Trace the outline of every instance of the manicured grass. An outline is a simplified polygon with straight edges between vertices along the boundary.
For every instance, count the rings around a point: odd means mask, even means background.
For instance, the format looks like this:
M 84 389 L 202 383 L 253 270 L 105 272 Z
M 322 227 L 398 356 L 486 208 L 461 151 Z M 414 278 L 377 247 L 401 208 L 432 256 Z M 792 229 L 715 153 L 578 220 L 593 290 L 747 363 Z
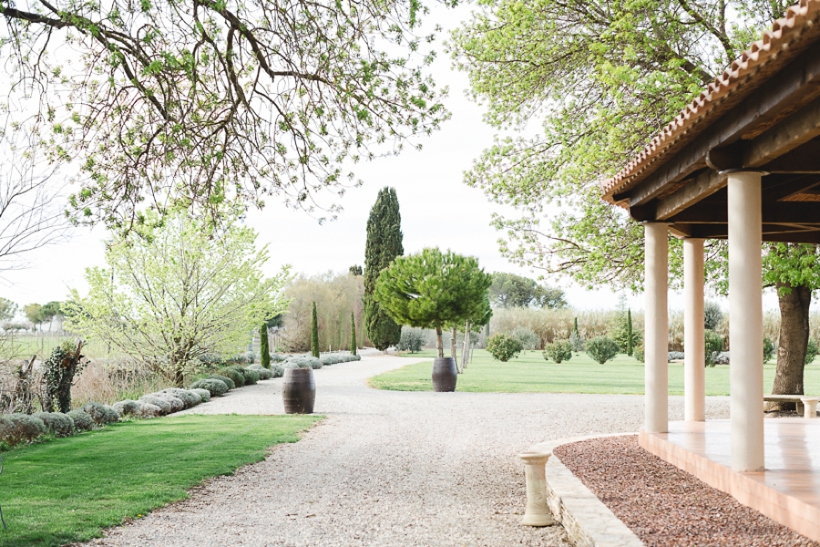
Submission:
M 506 363 L 495 361 L 485 350 L 475 350 L 473 362 L 458 378 L 457 391 L 474 392 L 536 392 L 644 394 L 644 364 L 626 355 L 620 355 L 604 365 L 597 364 L 584 353 L 574 355 L 570 361 L 559 364 L 544 359 L 540 351 L 529 351 Z M 423 361 L 369 379 L 370 386 L 379 389 L 406 391 L 432 391 L 431 376 L 432 361 Z M 705 370 L 707 395 L 729 395 L 729 366 L 719 365 Z M 806 393 L 820 395 L 820 363 L 816 360 L 805 368 Z M 669 367 L 669 394 L 683 395 L 683 364 L 671 363 Z M 776 365 L 772 362 L 764 365 L 764 390 L 770 393 Z M 408 357 L 435 357 L 435 351 L 428 350 Z
M 317 416 L 185 416 L 115 424 L 98 431 L 36 445 L 27 446 L 4 453 L 5 469 L 0 476 L 0 501 L 8 530 L 0 530 L 0 546 L 56 546 L 101 536 L 101 528 L 120 524 L 127 519 L 138 518 L 152 509 L 186 497 L 186 490 L 213 476 L 230 474 L 241 465 L 263 460 L 267 448 L 279 443 L 297 441 L 300 433 L 321 418 Z

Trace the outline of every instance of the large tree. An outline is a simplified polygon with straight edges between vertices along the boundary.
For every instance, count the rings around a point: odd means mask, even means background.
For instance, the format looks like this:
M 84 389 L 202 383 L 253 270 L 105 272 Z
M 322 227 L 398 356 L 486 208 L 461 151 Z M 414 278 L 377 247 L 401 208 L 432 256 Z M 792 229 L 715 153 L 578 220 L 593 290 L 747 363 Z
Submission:
M 368 337 L 376 348 L 383 351 L 389 347 L 398 344 L 401 337 L 401 325 L 397 324 L 374 297 L 375 287 L 381 271 L 388 267 L 397 257 L 403 255 L 403 235 L 401 229 L 401 217 L 395 188 L 385 187 L 379 193 L 368 218 L 364 274 L 364 300 L 365 328 Z
M 45 151 L 51 161 L 72 166 L 79 184 L 70 201 L 79 218 L 103 220 L 113 226 L 130 226 L 147 207 L 163 211 L 181 202 L 216 214 L 222 202 L 233 199 L 259 206 L 267 195 L 275 195 L 298 207 L 312 208 L 314 193 L 325 188 L 341 194 L 352 177 L 343 166 L 379 153 L 397 151 L 407 139 L 434 131 L 448 115 L 425 68 L 433 60 L 432 35 L 420 35 L 421 19 L 428 10 L 420 0 L 316 0 L 235 0 L 131 1 L 77 2 L 73 0 L 0 0 L 0 12 L 6 24 L 0 31 L 0 55 L 4 60 L 6 91 L 0 105 L 0 131 L 32 136 L 33 146 Z
M 489 290 L 491 302 L 495 306 L 504 308 L 517 307 L 537 307 L 551 309 L 566 308 L 567 304 L 564 292 L 558 288 L 538 284 L 535 280 L 514 274 L 501 272 L 492 273 L 493 282 Z
M 500 130 L 514 130 L 519 136 L 501 138 L 482 154 L 466 177 L 467 184 L 483 188 L 492 201 L 513 206 L 524 214 L 517 217 L 494 216 L 493 223 L 508 235 L 500 250 L 514 262 L 569 276 L 588 286 L 606 283 L 638 290 L 643 283 L 643 229 L 620 209 L 603 203 L 598 182 L 615 173 L 733 60 L 790 5 L 784 0 L 652 0 L 636 3 L 599 3 L 583 0 L 568 3 L 555 0 L 483 0 L 469 21 L 453 33 L 452 52 L 459 67 L 469 73 L 473 98 L 487 106 L 486 120 Z M 767 278 L 780 289 L 783 327 L 808 321 L 808 306 L 786 306 L 782 295 L 808 293 L 820 285 L 791 268 L 816 252 L 801 246 L 785 246 L 767 263 Z M 717 287 L 725 289 L 726 250 L 723 242 L 711 241 L 707 244 L 707 276 Z M 782 355 L 798 355 L 805 350 L 806 336 L 781 336 L 777 373 L 785 373 Z M 674 284 L 680 282 L 682 257 L 680 241 L 672 238 L 669 262 Z M 789 384 L 802 386 L 802 373 Z M 775 382 L 776 394 L 785 384 Z
M 195 370 L 200 356 L 216 353 L 232 354 L 245 345 L 250 334 L 269 317 L 285 309 L 288 303 L 279 294 L 288 276 L 287 266 L 273 278 L 264 278 L 262 268 L 268 257 L 267 248 L 255 248 L 256 233 L 235 220 L 216 227 L 201 218 L 193 218 L 183 211 L 173 212 L 162 224 L 151 219 L 125 235 L 116 237 L 107 245 L 106 258 L 110 269 L 96 267 L 85 270 L 90 293 L 82 298 L 77 290 L 71 290 L 71 300 L 63 305 L 67 316 L 67 329 L 89 338 L 102 340 L 181 386 L 185 374 Z

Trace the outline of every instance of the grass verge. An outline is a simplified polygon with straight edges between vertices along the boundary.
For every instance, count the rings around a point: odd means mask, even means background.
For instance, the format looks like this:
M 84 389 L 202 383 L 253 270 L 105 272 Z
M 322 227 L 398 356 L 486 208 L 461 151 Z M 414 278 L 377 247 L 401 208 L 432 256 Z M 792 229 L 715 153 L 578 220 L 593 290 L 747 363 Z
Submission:
M 139 517 L 156 508 L 187 497 L 186 491 L 209 477 L 232 474 L 239 466 L 263 460 L 270 446 L 285 442 L 297 442 L 300 433 L 319 420 L 321 416 L 261 416 L 213 415 L 209 416 L 186 416 L 113 424 L 104 429 L 39 445 L 26 446 L 4 453 L 5 469 L 0 478 L 0 501 L 8 528 L 4 532 L 0 527 L 0 545 L 10 547 L 55 546 L 101 537 L 101 530 Z
M 601 366 L 583 353 L 573 355 L 572 360 L 559 364 L 545 360 L 540 351 L 530 351 L 507 363 L 496 361 L 484 350 L 475 350 L 473 361 L 458 378 L 456 391 L 475 392 L 503 392 L 508 393 L 527 392 L 582 393 L 617 394 L 644 394 L 644 364 L 624 354 Z M 431 375 L 432 359 L 435 355 L 435 350 L 426 350 L 406 357 L 422 357 L 430 359 L 373 377 L 368 380 L 370 386 L 379 389 L 403 391 L 432 391 Z M 716 365 L 705 369 L 707 395 L 729 395 L 729 366 Z M 820 394 L 820 365 L 816 360 L 805 368 L 805 383 L 808 394 Z M 669 368 L 669 392 L 673 395 L 683 395 L 683 363 L 670 363 Z M 764 367 L 764 391 L 771 392 L 775 371 L 775 363 L 767 363 Z

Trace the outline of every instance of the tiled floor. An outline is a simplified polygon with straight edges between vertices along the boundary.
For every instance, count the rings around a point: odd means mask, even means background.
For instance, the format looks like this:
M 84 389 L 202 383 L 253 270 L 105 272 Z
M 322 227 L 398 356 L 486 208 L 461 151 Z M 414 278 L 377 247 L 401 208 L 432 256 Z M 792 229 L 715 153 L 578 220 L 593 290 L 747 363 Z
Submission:
M 671 422 L 669 434 L 648 434 L 641 432 L 639 439 L 641 446 L 663 459 L 692 474 L 712 486 L 729 493 L 743 503 L 815 540 L 820 542 L 820 419 L 812 420 L 801 418 L 774 418 L 765 420 L 765 471 L 753 473 L 737 473 L 731 470 L 730 445 L 730 423 L 727 419 L 704 422 Z

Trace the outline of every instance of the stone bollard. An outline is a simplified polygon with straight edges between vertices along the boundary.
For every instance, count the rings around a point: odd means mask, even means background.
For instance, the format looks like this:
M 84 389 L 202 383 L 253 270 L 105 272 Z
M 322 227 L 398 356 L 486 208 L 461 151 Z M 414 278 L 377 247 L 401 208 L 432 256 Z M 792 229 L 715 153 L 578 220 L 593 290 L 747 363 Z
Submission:
M 554 525 L 554 520 L 547 504 L 545 468 L 546 463 L 552 454 L 548 452 L 526 452 L 518 455 L 525 463 L 525 467 L 527 502 L 526 511 L 521 523 L 523 525 L 539 527 Z
M 819 398 L 807 397 L 801 397 L 801 401 L 804 407 L 804 418 L 816 418 L 818 414 L 816 414 Z

